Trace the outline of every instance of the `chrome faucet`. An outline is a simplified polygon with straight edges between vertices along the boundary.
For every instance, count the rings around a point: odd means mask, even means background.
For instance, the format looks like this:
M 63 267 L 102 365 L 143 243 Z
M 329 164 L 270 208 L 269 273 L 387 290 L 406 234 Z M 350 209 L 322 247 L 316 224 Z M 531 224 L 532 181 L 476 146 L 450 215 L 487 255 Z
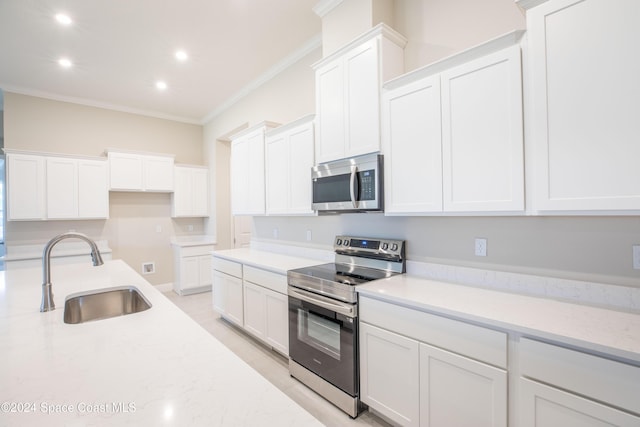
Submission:
M 69 238 L 77 238 L 83 240 L 89 244 L 91 248 L 91 254 L 93 265 L 98 266 L 103 264 L 102 258 L 96 243 L 84 234 L 75 232 L 68 232 L 59 235 L 50 240 L 46 245 L 43 252 L 43 275 L 41 312 L 47 312 L 55 309 L 55 305 L 53 299 L 52 286 L 50 276 L 50 256 L 52 248 L 60 241 Z

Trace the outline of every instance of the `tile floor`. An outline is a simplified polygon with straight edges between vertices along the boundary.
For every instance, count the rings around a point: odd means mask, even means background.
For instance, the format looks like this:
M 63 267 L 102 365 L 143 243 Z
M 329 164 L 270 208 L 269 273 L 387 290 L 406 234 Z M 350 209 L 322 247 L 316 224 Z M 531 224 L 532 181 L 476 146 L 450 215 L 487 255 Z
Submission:
M 239 329 L 219 317 L 213 310 L 210 292 L 184 296 L 179 296 L 172 291 L 163 293 L 167 297 L 211 334 L 272 383 L 304 408 L 325 425 L 330 427 L 349 426 L 390 426 L 386 422 L 366 410 L 354 420 L 301 383 L 289 375 L 287 361 L 284 357 L 250 337 Z

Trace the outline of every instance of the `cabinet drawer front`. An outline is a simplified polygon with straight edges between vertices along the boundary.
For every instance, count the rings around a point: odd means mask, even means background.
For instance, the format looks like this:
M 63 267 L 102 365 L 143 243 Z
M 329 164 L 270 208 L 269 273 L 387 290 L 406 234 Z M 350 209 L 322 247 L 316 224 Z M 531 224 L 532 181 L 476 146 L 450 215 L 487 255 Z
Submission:
M 206 245 L 202 246 L 196 246 L 184 247 L 180 248 L 180 252 L 181 256 L 197 256 L 206 255 L 210 252 L 214 250 L 215 246 L 213 245 Z
M 507 334 L 502 332 L 431 314 L 365 297 L 361 297 L 359 307 L 361 320 L 438 347 L 502 368 L 507 368 Z
M 287 294 L 287 279 L 285 275 L 280 274 L 249 266 L 244 266 L 244 280 L 254 283 L 282 294 Z
M 557 386 L 636 413 L 640 415 L 640 367 L 630 365 L 623 363 L 529 339 L 523 338 L 519 343 L 522 376 Z
M 233 261 L 225 260 L 227 259 L 218 258 L 214 256 L 213 259 L 213 269 L 242 279 L 242 264 Z

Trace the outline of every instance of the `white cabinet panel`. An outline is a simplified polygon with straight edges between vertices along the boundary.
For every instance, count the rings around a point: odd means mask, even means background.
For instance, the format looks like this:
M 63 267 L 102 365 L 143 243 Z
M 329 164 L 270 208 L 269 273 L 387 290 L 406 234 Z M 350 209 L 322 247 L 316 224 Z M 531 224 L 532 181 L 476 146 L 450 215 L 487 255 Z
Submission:
M 242 327 L 243 325 L 243 287 L 241 278 L 235 277 L 213 269 L 213 291 L 212 293 L 214 310 L 230 321 Z
M 231 144 L 231 203 L 233 215 L 265 215 L 265 132 L 277 124 L 264 122 L 233 136 Z
M 109 214 L 108 175 L 108 161 L 80 159 L 78 162 L 78 216 L 81 218 L 107 218 Z
M 385 158 L 385 214 L 402 214 L 436 212 L 441 212 L 443 208 L 442 197 L 442 157 L 440 91 L 440 78 L 436 75 L 401 87 L 393 90 L 385 91 L 382 102 L 383 114 L 383 151 Z
M 491 427 L 507 427 L 507 375 L 506 371 L 473 360 L 426 344 L 420 344 L 420 425 L 431 427 L 454 427 L 458 426 Z
M 203 245 L 184 247 L 177 245 L 173 245 L 174 267 L 174 276 L 173 289 L 177 294 L 183 295 L 211 290 L 212 278 L 212 259 L 210 252 L 214 250 L 215 245 Z
M 174 168 L 174 190 L 172 194 L 172 217 L 204 217 L 209 215 L 209 174 L 207 168 L 195 166 L 176 165 Z
M 446 71 L 442 73 L 442 115 L 444 206 L 444 211 L 524 211 L 524 176 L 522 98 L 522 77 L 519 45 L 504 50 Z
M 342 158 L 380 151 L 380 101 L 382 82 L 403 72 L 403 58 L 402 51 L 407 40 L 381 23 L 369 32 L 315 65 L 316 75 L 316 106 L 317 118 L 315 159 L 317 163 L 321 163 Z
M 365 323 L 360 321 L 360 376 L 361 400 L 365 403 L 393 421 L 405 426 L 420 426 L 419 404 L 420 394 L 419 342 Z
M 621 0 L 613 2 L 602 0 L 556 0 L 545 2 L 526 11 L 529 43 L 528 67 L 531 95 L 527 104 L 529 136 L 533 149 L 535 208 L 540 211 L 619 211 L 640 209 L 640 170 L 637 163 L 640 153 L 638 138 L 640 131 L 640 86 L 637 79 L 640 74 L 640 57 L 635 54 L 640 33 L 637 23 L 640 16 L 640 3 L 634 0 Z
M 77 160 L 68 158 L 47 157 L 46 162 L 47 188 L 47 217 L 51 219 L 66 219 L 78 217 L 78 167 Z
M 244 290 L 244 328 L 258 339 L 265 340 L 265 322 L 266 316 L 264 298 L 264 288 L 246 281 L 243 282 Z
M 640 426 L 640 417 L 633 415 L 585 398 L 539 383 L 525 379 L 520 379 L 519 384 L 520 414 L 519 427 L 587 427 L 635 427 Z
M 174 160 L 172 156 L 152 155 L 122 152 L 108 151 L 109 170 L 110 182 L 110 190 L 115 191 L 138 191 L 173 192 L 173 174 Z
M 7 200 L 8 220 L 39 220 L 46 218 L 46 185 L 45 158 L 41 156 L 21 154 L 7 154 L 6 158 L 7 162 Z
M 265 141 L 266 187 L 266 213 L 272 215 L 290 215 L 313 214 L 311 207 L 312 192 L 310 171 L 314 163 L 314 130 L 312 117 L 305 117 L 267 133 Z
M 287 295 L 268 290 L 265 291 L 265 299 L 266 323 L 265 338 L 268 344 L 287 357 L 289 353 L 289 330 L 288 307 L 288 299 Z

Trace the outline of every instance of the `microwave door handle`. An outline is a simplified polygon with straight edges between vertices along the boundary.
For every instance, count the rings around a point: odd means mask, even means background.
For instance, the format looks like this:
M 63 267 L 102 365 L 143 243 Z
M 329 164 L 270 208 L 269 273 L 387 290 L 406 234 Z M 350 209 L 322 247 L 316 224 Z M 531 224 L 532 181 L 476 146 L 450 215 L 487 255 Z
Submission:
M 354 166 L 351 166 L 350 189 L 350 195 L 352 204 L 354 208 L 358 208 L 358 201 L 356 197 L 357 194 L 359 194 L 359 188 L 357 180 L 357 166 L 353 165 Z

